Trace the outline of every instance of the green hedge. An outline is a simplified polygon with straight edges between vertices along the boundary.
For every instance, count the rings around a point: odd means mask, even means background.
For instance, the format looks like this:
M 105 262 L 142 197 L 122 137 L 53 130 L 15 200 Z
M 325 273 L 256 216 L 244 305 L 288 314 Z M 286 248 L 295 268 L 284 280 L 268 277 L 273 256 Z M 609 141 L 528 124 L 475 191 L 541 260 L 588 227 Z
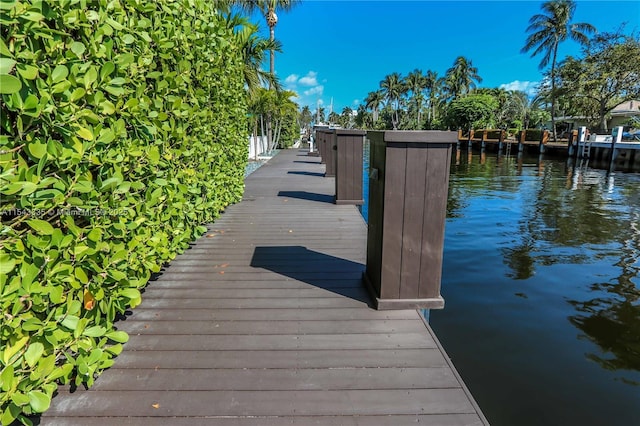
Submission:
M 77 0 L 23 1 L 0 0 L 0 91 L 1 95 L 0 182 L 2 221 L 0 248 L 0 420 L 3 425 L 17 419 L 28 424 L 27 415 L 45 411 L 59 382 L 91 385 L 97 373 L 110 366 L 128 337 L 113 327 L 115 317 L 141 302 L 140 291 L 152 274 L 206 230 L 202 224 L 212 221 L 223 208 L 241 198 L 247 153 L 246 111 L 240 51 L 230 30 L 208 0 Z

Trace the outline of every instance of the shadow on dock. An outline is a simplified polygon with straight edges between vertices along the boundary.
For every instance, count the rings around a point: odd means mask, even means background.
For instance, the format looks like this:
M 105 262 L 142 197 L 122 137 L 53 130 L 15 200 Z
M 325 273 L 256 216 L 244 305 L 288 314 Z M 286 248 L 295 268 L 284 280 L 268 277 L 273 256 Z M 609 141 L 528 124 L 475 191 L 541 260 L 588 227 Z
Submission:
M 282 197 L 295 198 L 305 200 L 321 202 L 333 204 L 334 202 L 334 196 L 330 195 L 314 193 L 305 191 L 279 191 L 277 196 Z
M 262 268 L 290 278 L 366 304 L 373 308 L 371 301 L 362 283 L 361 277 L 364 270 L 364 265 L 359 263 L 314 251 L 302 246 L 258 246 L 254 250 L 250 265 L 255 268 Z
M 324 173 L 317 172 L 297 171 L 289 171 L 286 173 L 291 174 L 298 175 L 309 176 L 324 177 Z

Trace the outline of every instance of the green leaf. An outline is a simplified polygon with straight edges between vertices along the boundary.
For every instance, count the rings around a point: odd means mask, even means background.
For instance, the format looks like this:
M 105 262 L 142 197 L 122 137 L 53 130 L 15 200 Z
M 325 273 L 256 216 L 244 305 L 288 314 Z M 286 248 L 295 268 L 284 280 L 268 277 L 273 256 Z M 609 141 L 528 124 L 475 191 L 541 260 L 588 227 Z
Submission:
M 123 290 L 120 294 L 122 294 L 121 295 L 130 299 L 137 299 L 141 297 L 140 291 L 136 289 L 132 288 L 131 288 Z
M 0 375 L 0 389 L 5 392 L 11 390 L 14 378 L 14 370 L 13 366 L 9 365 L 5 367 Z
M 87 284 L 89 281 L 88 277 L 86 273 L 83 268 L 77 266 L 74 270 L 74 274 L 77 279 L 83 284 Z
M 30 155 L 38 159 L 40 159 L 47 155 L 47 146 L 48 145 L 35 142 L 34 142 L 27 144 L 27 149 Z
M 52 83 L 58 83 L 62 81 L 67 77 L 69 73 L 68 68 L 64 65 L 57 65 L 51 74 Z
M 157 164 L 160 159 L 160 155 L 158 147 L 154 146 L 149 149 L 148 154 L 149 159 L 152 165 L 153 164 Z
M 5 425 L 11 425 L 16 420 L 18 416 L 22 411 L 20 407 L 13 403 L 7 403 L 7 407 L 0 418 L 0 424 Z
M 18 64 L 16 68 L 19 74 L 24 78 L 28 80 L 32 80 L 37 78 L 38 74 L 38 68 L 34 66 L 23 64 Z
M 103 181 L 102 185 L 100 189 L 102 190 L 117 186 L 118 185 L 122 182 L 122 178 L 118 177 L 112 177 Z
M 84 44 L 80 42 L 73 42 L 71 45 L 70 49 L 78 58 L 82 58 L 82 56 L 86 50 L 86 48 Z
M 129 337 L 127 333 L 123 331 L 113 331 L 106 334 L 106 337 L 118 343 L 126 343 L 129 339 Z
M 95 66 L 94 68 L 93 66 L 88 69 L 83 79 L 85 87 L 89 88 L 97 79 L 98 77 L 98 73 Z
M 70 97 L 70 101 L 74 102 L 79 99 L 83 97 L 86 93 L 85 89 L 78 87 L 80 88 L 76 88 L 72 93 Z
M 79 317 L 72 315 L 67 315 L 63 320 L 61 323 L 64 327 L 68 328 L 71 330 L 75 330 L 77 326 L 79 321 Z
M 0 54 L 1 54 L 7 57 L 13 57 L 13 55 L 11 51 L 10 52 L 8 48 L 3 39 L 3 38 L 0 38 Z
M 24 336 L 15 343 L 16 344 L 6 346 L 3 353 L 2 360 L 5 365 L 9 364 L 13 356 L 19 352 L 26 344 L 29 338 L 28 336 Z
M 134 42 L 135 40 L 135 38 L 130 34 L 126 34 L 122 37 L 122 41 L 126 44 L 130 44 Z
M 39 13 L 31 11 L 29 11 L 19 16 L 20 18 L 35 22 L 38 22 L 44 19 L 43 15 Z
M 0 74 L 10 74 L 14 67 L 16 63 L 16 61 L 10 58 L 7 58 L 3 57 L 1 58 L 0 59 Z
M 101 81 L 105 81 L 107 77 L 111 75 L 115 69 L 115 65 L 114 63 L 109 61 L 109 62 L 104 63 L 100 71 L 100 79 Z
M 12 75 L 6 74 L 0 74 L 0 94 L 11 94 L 19 92 L 22 88 L 22 84 L 20 80 L 16 77 Z
M 16 0 L 1 0 L 0 3 L 0 10 L 11 10 L 14 6 L 15 8 Z
M 31 94 L 27 96 L 28 97 L 24 100 L 23 109 L 26 110 L 31 110 L 37 108 L 39 101 L 39 99 L 34 95 Z
M 29 226 L 40 234 L 45 235 L 49 235 L 53 234 L 54 230 L 53 226 L 49 222 L 39 219 L 32 219 L 27 221 L 27 223 Z
M 11 257 L 8 253 L 4 253 L 0 254 L 0 274 L 5 275 L 7 275 L 12 271 L 16 264 L 16 260 Z
M 98 139 L 97 138 L 97 142 L 102 143 L 108 143 L 112 142 L 115 138 L 115 136 L 114 132 L 110 129 L 103 129 Z
M 30 182 L 18 182 L 13 184 L 9 186 L 16 185 L 16 184 L 21 186 L 20 196 L 21 195 L 27 195 L 32 193 L 36 191 L 38 187 L 36 183 Z
M 30 367 L 33 367 L 38 361 L 41 357 L 44 351 L 44 347 L 41 343 L 37 342 L 29 345 L 27 350 L 24 355 L 25 360 Z
M 89 328 L 85 329 L 82 335 L 90 337 L 99 337 L 103 336 L 106 332 L 106 328 L 99 326 L 94 326 Z
M 49 408 L 51 400 L 48 395 L 40 391 L 31 391 L 28 393 L 29 399 L 29 403 L 32 409 L 37 413 L 41 413 L 45 411 Z
M 93 139 L 93 133 L 88 129 L 83 127 L 79 127 L 76 131 L 76 134 L 83 139 L 90 141 L 94 140 Z

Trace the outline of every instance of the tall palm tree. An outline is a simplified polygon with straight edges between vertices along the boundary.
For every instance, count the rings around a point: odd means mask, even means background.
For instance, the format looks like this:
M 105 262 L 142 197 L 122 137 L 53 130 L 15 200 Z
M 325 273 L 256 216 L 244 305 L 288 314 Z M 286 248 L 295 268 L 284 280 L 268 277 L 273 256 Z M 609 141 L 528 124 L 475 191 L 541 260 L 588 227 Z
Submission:
M 553 139 L 556 140 L 555 111 L 555 101 L 556 69 L 558 48 L 559 44 L 569 38 L 585 46 L 589 41 L 587 34 L 596 32 L 595 26 L 587 23 L 571 23 L 576 6 L 574 0 L 552 0 L 543 3 L 541 7 L 544 13 L 532 16 L 529 21 L 529 25 L 526 30 L 529 34 L 521 51 L 523 53 L 533 50 L 531 57 L 542 54 L 542 58 L 538 69 L 542 69 L 551 63 L 551 115 Z
M 458 56 L 454 62 L 453 66 L 447 70 L 445 80 L 451 95 L 455 99 L 462 95 L 469 93 L 470 90 L 475 88 L 476 86 L 475 82 L 479 83 L 482 82 L 482 78 L 478 74 L 478 69 L 472 65 L 472 61 L 462 56 Z
M 313 120 L 313 116 L 310 108 L 308 105 L 304 105 L 300 111 L 299 118 L 299 126 L 305 130 L 305 131 L 309 131 L 310 125 Z
M 382 104 L 384 100 L 384 94 L 380 91 L 369 92 L 369 93 L 365 99 L 365 104 L 366 108 L 371 109 L 372 113 L 373 124 L 375 124 L 378 119 L 379 109 Z
M 400 100 L 406 90 L 401 75 L 396 72 L 388 75 L 380 82 L 380 86 L 385 98 L 392 109 L 392 121 L 393 129 L 396 131 L 399 123 L 399 118 Z
M 415 107 L 416 111 L 416 121 L 415 126 L 418 131 L 421 127 L 421 115 L 424 97 L 423 91 L 426 87 L 426 78 L 420 69 L 415 69 L 405 77 L 404 82 L 406 89 L 411 92 L 411 101 Z
M 270 40 L 275 42 L 275 28 L 278 22 L 278 17 L 275 10 L 289 11 L 300 0 L 244 0 L 242 1 L 237 1 L 245 10 L 251 13 L 257 10 L 263 14 L 266 20 L 270 33 Z M 270 72 L 275 75 L 275 49 L 270 49 Z
M 425 75 L 425 86 L 424 90 L 427 92 L 428 106 L 428 127 L 432 129 L 432 125 L 436 118 L 436 107 L 438 103 L 438 99 L 444 83 L 443 79 L 438 77 L 437 72 L 430 70 L 428 70 Z
M 340 116 L 341 120 L 340 122 L 341 126 L 348 129 L 352 127 L 353 111 L 353 109 L 347 106 L 348 107 L 344 107 L 342 111 Z

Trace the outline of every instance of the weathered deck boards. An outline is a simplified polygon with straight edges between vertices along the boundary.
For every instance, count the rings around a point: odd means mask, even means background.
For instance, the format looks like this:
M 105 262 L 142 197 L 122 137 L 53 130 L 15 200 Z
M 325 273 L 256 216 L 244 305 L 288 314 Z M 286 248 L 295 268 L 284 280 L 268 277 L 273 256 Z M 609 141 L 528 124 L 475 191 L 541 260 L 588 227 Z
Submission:
M 399 426 L 418 423 L 430 425 L 479 425 L 488 424 L 418 311 L 377 311 L 371 308 L 361 281 L 366 249 L 366 226 L 355 206 L 332 204 L 333 178 L 322 178 L 323 164 L 301 151 L 284 151 L 249 177 L 243 202 L 230 207 L 209 229 L 208 233 L 164 270 L 163 274 L 145 290 L 142 304 L 116 326 L 132 336 L 112 368 L 102 374 L 91 390 L 60 391 L 48 412 L 40 419 L 42 425 L 322 425 L 380 425 Z

